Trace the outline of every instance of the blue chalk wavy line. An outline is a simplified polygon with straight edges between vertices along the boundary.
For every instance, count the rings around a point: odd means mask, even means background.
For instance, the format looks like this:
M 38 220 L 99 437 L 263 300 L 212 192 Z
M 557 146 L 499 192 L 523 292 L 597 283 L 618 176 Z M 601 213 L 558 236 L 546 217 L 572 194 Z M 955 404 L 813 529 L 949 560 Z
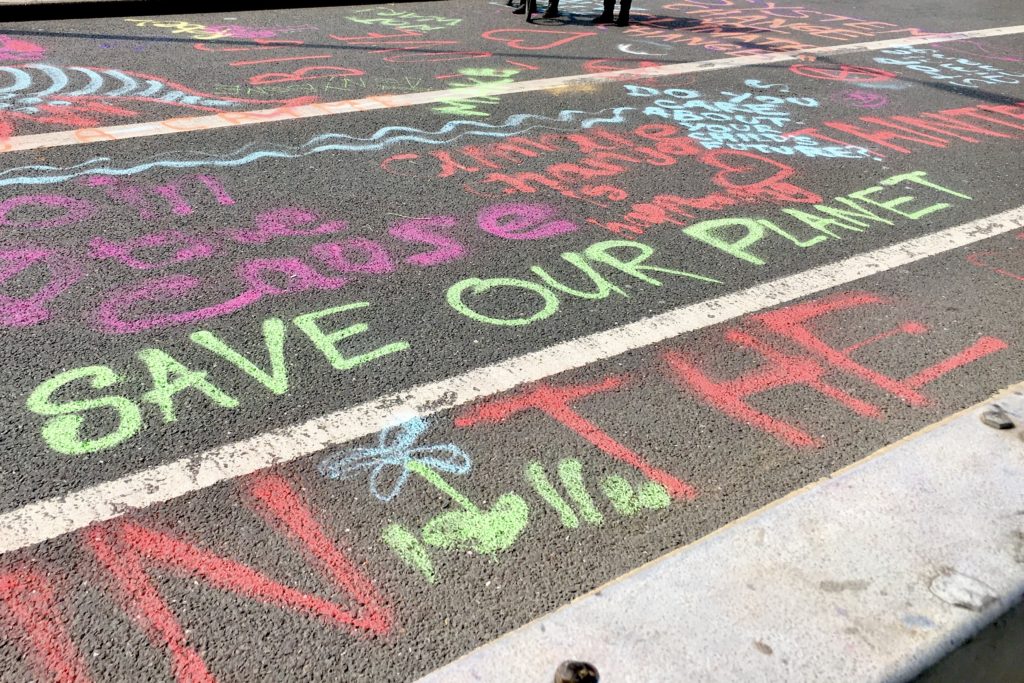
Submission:
M 12 168 L 0 173 L 0 186 L 21 185 L 43 185 L 63 182 L 84 175 L 129 176 L 155 168 L 188 169 L 206 167 L 237 167 L 268 158 L 294 159 L 330 151 L 378 151 L 392 145 L 404 142 L 432 145 L 448 144 L 466 136 L 496 137 L 501 138 L 521 135 L 535 129 L 566 130 L 552 124 L 572 124 L 584 129 L 601 124 L 616 124 L 625 122 L 624 113 L 635 109 L 629 106 L 610 109 L 612 115 L 601 117 L 608 109 L 593 113 L 571 110 L 563 111 L 555 118 L 531 114 L 510 115 L 502 124 L 489 124 L 477 121 L 452 121 L 432 132 L 407 127 L 393 126 L 382 128 L 367 139 L 334 133 L 317 136 L 300 146 L 263 149 L 255 149 L 253 144 L 246 145 L 226 155 L 206 155 L 196 152 L 191 159 L 176 159 L 163 156 L 131 166 L 121 167 L 110 164 L 111 157 L 97 157 L 70 167 L 35 165 Z M 523 126 L 530 121 L 539 121 L 533 125 Z M 579 117 L 587 117 L 577 123 Z

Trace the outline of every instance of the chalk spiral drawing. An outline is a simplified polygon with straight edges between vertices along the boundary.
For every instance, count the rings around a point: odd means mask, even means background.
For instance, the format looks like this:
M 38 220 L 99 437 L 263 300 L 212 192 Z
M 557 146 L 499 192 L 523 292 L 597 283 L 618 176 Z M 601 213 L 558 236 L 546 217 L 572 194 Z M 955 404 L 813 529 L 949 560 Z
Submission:
M 151 76 L 129 73 L 116 69 L 100 69 L 79 66 L 61 67 L 39 63 L 33 63 L 17 67 L 0 66 L 0 83 L 11 80 L 0 89 L 0 109 L 12 109 L 24 113 L 38 113 L 42 104 L 65 106 L 72 103 L 67 98 L 89 97 L 94 98 L 123 98 L 149 100 L 181 106 L 216 108 L 233 107 L 238 102 L 227 99 L 218 99 Z
M 419 472 L 427 468 L 458 475 L 468 474 L 472 466 L 470 456 L 454 444 L 438 444 L 414 447 L 415 442 L 428 430 L 429 422 L 418 416 L 379 432 L 376 446 L 354 449 L 345 454 L 328 457 L 321 462 L 318 469 L 325 476 L 332 479 L 352 479 L 365 470 L 370 470 L 369 481 L 371 493 L 380 501 L 387 502 L 395 498 L 404 486 L 416 464 L 420 466 Z
M 338 151 L 356 152 L 381 150 L 391 145 L 406 142 L 433 145 L 448 144 L 466 136 L 503 138 L 516 136 L 538 129 L 560 130 L 587 129 L 600 124 L 616 124 L 625 122 L 624 113 L 633 110 L 631 106 L 611 109 L 611 116 L 603 116 L 609 109 L 592 112 L 565 110 L 556 117 L 528 114 L 519 114 L 508 117 L 502 125 L 466 120 L 450 121 L 434 132 L 401 126 L 389 126 L 379 130 L 367 139 L 336 133 L 319 135 L 300 146 L 257 148 L 251 143 L 226 154 L 217 155 L 192 152 L 192 158 L 174 158 L 158 157 L 130 166 L 119 166 L 108 157 L 97 157 L 70 167 L 35 165 L 17 167 L 0 172 L 0 186 L 17 185 L 42 185 L 62 182 L 84 175 L 129 176 L 155 168 L 237 167 L 268 158 L 295 159 L 325 152 Z

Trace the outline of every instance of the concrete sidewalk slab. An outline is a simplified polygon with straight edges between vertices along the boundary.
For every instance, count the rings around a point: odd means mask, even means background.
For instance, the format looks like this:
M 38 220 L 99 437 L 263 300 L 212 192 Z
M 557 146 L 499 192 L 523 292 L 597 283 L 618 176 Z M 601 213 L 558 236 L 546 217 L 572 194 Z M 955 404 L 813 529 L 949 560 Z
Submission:
M 1018 426 L 1004 431 L 985 426 L 979 417 L 993 402 L 983 403 L 906 439 L 865 460 L 605 586 L 567 606 L 489 644 L 421 679 L 420 683 L 471 681 L 548 681 L 560 660 L 577 659 L 593 663 L 607 681 L 644 683 L 685 680 L 799 681 L 904 680 L 918 674 L 1012 606 L 1024 592 L 1024 432 L 1024 385 L 1018 385 L 995 400 Z

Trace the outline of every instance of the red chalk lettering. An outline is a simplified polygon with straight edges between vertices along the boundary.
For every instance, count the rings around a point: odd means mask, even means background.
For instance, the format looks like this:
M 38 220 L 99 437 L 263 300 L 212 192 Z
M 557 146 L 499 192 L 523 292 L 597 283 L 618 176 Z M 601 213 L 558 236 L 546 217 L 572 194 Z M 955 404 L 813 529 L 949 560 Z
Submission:
M 754 408 L 746 399 L 767 391 L 801 385 L 812 389 L 862 416 L 881 417 L 881 411 L 876 407 L 823 380 L 826 373 L 836 370 L 864 381 L 914 406 L 926 406 L 929 400 L 918 390 L 954 370 L 1006 348 L 1006 343 L 994 337 L 982 337 L 962 351 L 904 379 L 894 379 L 857 362 L 851 357 L 854 351 L 899 334 L 924 334 L 928 328 L 918 321 L 905 321 L 895 328 L 840 349 L 829 345 L 807 327 L 807 323 L 833 313 L 885 302 L 880 296 L 862 292 L 837 294 L 748 317 L 746 321 L 757 328 L 753 333 L 733 327 L 725 332 L 725 340 L 755 351 L 768 361 L 765 365 L 733 379 L 724 381 L 713 379 L 704 372 L 694 358 L 681 351 L 668 351 L 664 357 L 673 377 L 712 406 L 737 420 L 761 430 L 792 446 L 820 446 L 820 441 L 803 429 Z M 804 350 L 805 355 L 795 355 L 781 351 L 767 338 L 769 333 Z
M 1001 340 L 984 337 L 963 352 L 954 357 L 958 361 L 952 365 L 945 361 L 925 370 L 911 378 L 897 380 L 866 367 L 853 360 L 847 351 L 831 347 L 806 327 L 806 323 L 828 314 L 868 305 L 883 303 L 884 299 L 874 294 L 857 292 L 835 295 L 769 312 L 752 316 L 751 320 L 756 321 L 776 334 L 789 340 L 826 361 L 834 367 L 882 389 L 913 406 L 925 406 L 929 401 L 917 389 L 956 368 L 1007 347 Z
M 168 650 L 175 678 L 183 683 L 215 682 L 215 678 L 193 646 L 167 601 L 146 571 L 158 569 L 201 581 L 208 586 L 277 607 L 312 616 L 356 634 L 385 635 L 391 631 L 393 618 L 380 593 L 347 556 L 335 547 L 309 509 L 287 482 L 278 476 L 265 474 L 252 477 L 244 484 L 258 511 L 272 528 L 300 546 L 322 571 L 356 606 L 350 607 L 305 593 L 279 582 L 257 570 L 186 541 L 131 521 L 119 520 L 90 527 L 84 533 L 84 544 L 110 574 L 113 587 L 122 599 L 126 609 L 141 627 L 152 644 Z
M 588 396 L 619 389 L 624 383 L 624 377 L 614 376 L 597 383 L 579 386 L 556 386 L 540 383 L 510 396 L 487 401 L 463 411 L 455 420 L 456 427 L 467 427 L 481 423 L 504 423 L 515 414 L 533 409 L 539 410 L 580 436 L 606 454 L 637 469 L 649 479 L 662 485 L 674 498 L 693 499 L 698 495 L 695 488 L 665 471 L 651 465 L 640 455 L 620 443 L 577 412 L 572 406 L 576 401 Z
M 729 329 L 724 336 L 727 341 L 755 351 L 768 362 L 763 366 L 731 380 L 715 380 L 703 372 L 694 359 L 679 351 L 665 352 L 664 358 L 674 377 L 681 383 L 715 408 L 739 421 L 757 428 L 790 445 L 804 447 L 821 445 L 817 438 L 796 426 L 757 410 L 746 401 L 749 397 L 778 389 L 794 386 L 805 386 L 836 401 L 862 416 L 878 416 L 881 412 L 875 407 L 822 380 L 828 370 L 812 359 L 783 353 L 749 334 L 736 329 Z
M 81 654 L 70 638 L 66 619 L 61 612 L 53 586 L 39 569 L 25 566 L 20 566 L 0 574 L 0 622 L 4 636 L 22 651 L 36 681 L 58 683 L 88 683 L 91 679 Z M 10 670 L 6 674 L 14 675 Z

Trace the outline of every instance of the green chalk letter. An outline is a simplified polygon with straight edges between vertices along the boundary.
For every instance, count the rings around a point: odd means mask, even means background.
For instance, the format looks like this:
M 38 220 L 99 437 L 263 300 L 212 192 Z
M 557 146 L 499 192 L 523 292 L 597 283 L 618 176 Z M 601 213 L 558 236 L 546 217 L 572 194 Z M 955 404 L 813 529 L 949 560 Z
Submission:
M 270 362 L 271 372 L 267 372 L 233 349 L 213 333 L 205 330 L 192 333 L 189 338 L 195 343 L 223 358 L 278 395 L 283 394 L 288 390 L 287 370 L 284 355 L 284 343 L 286 335 L 286 328 L 284 322 L 276 317 L 263 321 L 262 331 Z
M 27 408 L 34 413 L 51 417 L 42 427 L 42 437 L 49 447 L 58 452 L 70 455 L 86 454 L 111 448 L 134 436 L 143 426 L 140 409 L 133 401 L 123 396 L 105 396 L 97 398 L 54 403 L 50 400 L 53 394 L 66 385 L 88 377 L 92 389 L 105 389 L 121 381 L 120 377 L 107 366 L 98 365 L 74 369 L 61 373 L 39 385 L 27 399 Z M 95 439 L 84 439 L 79 435 L 85 419 L 81 414 L 95 409 L 111 409 L 117 412 L 118 422 L 116 428 L 106 435 Z
M 188 389 L 194 389 L 202 393 L 215 404 L 224 408 L 234 408 L 239 405 L 237 400 L 206 379 L 207 373 L 203 371 L 193 371 L 162 350 L 154 348 L 147 348 L 138 352 L 138 357 L 147 367 L 151 375 L 153 388 L 142 396 L 142 400 L 152 403 L 160 408 L 165 423 L 170 423 L 176 421 L 174 398 L 177 394 Z
M 324 355 L 336 370 L 347 370 L 367 362 L 395 352 L 403 351 L 409 349 L 409 343 L 402 341 L 385 345 L 365 353 L 349 357 L 341 354 L 337 348 L 337 343 L 352 336 L 366 332 L 369 328 L 365 323 L 359 323 L 331 332 L 324 332 L 317 323 L 322 319 L 346 311 L 368 307 L 370 302 L 355 302 L 297 316 L 291 321 L 308 336 L 313 343 Z
M 646 273 L 660 273 L 689 278 L 712 283 L 721 284 L 718 280 L 700 275 L 653 265 L 643 265 L 654 253 L 654 249 L 647 245 L 636 241 L 616 240 L 608 240 L 593 244 L 585 249 L 584 256 L 592 261 L 604 264 L 651 285 L 661 286 L 662 282 Z M 624 260 L 610 253 L 616 250 L 628 250 L 639 253 L 629 260 Z
M 733 217 L 703 221 L 682 229 L 684 233 L 692 237 L 735 257 L 756 265 L 764 265 L 765 261 L 749 252 L 748 248 L 762 239 L 766 232 L 764 225 L 759 221 L 755 219 Z M 726 239 L 721 233 L 726 229 L 736 227 L 744 228 L 745 232 L 740 238 L 731 241 Z
M 525 280 L 510 278 L 493 278 L 485 280 L 477 278 L 468 278 L 452 285 L 447 292 L 447 301 L 451 307 L 463 315 L 479 322 L 503 326 L 518 326 L 527 325 L 551 316 L 559 310 L 559 301 L 556 295 L 543 285 Z M 543 299 L 543 307 L 530 316 L 522 318 L 495 318 L 479 313 L 466 304 L 463 300 L 466 291 L 475 296 L 483 294 L 493 289 L 510 287 L 522 289 L 536 293 Z

